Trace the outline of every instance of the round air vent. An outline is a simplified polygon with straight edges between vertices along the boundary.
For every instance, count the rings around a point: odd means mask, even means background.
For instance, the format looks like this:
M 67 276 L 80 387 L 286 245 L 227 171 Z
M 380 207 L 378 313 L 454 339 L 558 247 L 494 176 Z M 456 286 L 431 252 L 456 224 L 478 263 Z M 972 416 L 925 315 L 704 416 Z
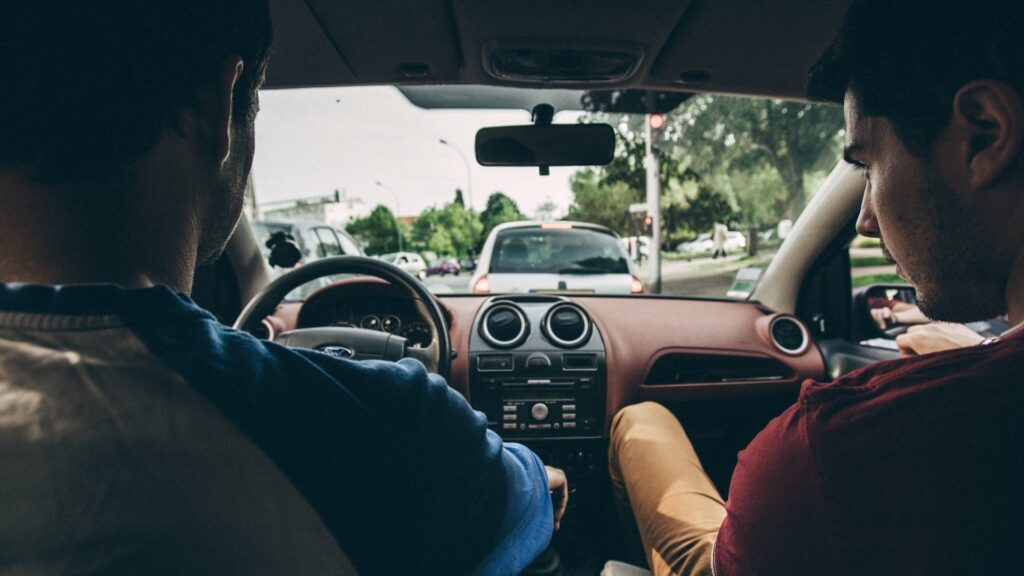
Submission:
M 585 343 L 591 334 L 591 321 L 585 312 L 576 305 L 565 303 L 553 306 L 544 319 L 542 328 L 547 338 L 558 347 L 571 348 L 579 346 Z
M 493 306 L 485 312 L 480 325 L 480 336 L 489 344 L 498 348 L 510 348 L 521 344 L 528 334 L 528 323 L 524 314 L 519 308 L 511 304 L 504 303 Z
M 803 325 L 792 317 L 781 316 L 772 321 L 769 328 L 772 340 L 778 349 L 785 353 L 793 355 L 799 355 L 806 351 L 809 344 L 809 336 Z

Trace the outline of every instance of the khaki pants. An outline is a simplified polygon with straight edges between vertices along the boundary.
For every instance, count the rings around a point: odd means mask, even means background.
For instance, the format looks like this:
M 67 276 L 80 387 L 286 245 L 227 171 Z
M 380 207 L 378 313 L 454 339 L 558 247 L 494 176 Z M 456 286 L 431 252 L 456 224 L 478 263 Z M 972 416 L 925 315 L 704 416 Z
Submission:
M 713 544 L 726 514 L 724 502 L 705 472 L 689 440 L 676 418 L 665 408 L 658 404 L 647 402 L 625 408 L 617 414 L 612 424 L 609 454 L 611 478 L 620 512 L 627 521 L 633 518 L 646 556 L 654 576 L 676 575 L 681 576 L 710 575 Z

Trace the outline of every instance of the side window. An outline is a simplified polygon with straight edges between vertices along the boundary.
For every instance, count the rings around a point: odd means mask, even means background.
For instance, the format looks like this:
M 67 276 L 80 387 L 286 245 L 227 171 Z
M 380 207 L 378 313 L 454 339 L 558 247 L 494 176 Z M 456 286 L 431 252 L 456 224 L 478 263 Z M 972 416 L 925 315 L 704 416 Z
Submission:
M 345 255 L 349 255 L 358 256 L 362 254 L 362 250 L 360 248 L 352 238 L 346 234 L 335 230 L 335 233 L 341 245 L 342 251 Z
M 406 264 L 409 262 L 407 258 L 404 256 L 399 257 L 397 264 Z
M 317 239 L 316 253 L 319 258 L 342 255 L 343 253 L 339 242 L 333 230 L 327 227 L 317 227 L 313 229 Z

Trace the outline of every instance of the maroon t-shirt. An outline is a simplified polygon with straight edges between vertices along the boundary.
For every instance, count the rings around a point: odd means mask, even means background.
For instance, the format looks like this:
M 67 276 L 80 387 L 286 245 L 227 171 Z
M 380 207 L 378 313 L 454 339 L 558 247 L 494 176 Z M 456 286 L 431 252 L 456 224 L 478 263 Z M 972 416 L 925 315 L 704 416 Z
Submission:
M 1016 574 L 1024 574 L 1024 333 L 1018 332 L 993 344 L 874 364 L 828 384 L 805 382 L 797 403 L 773 421 L 742 451 L 731 483 L 728 513 L 715 544 L 713 565 L 716 576 Z

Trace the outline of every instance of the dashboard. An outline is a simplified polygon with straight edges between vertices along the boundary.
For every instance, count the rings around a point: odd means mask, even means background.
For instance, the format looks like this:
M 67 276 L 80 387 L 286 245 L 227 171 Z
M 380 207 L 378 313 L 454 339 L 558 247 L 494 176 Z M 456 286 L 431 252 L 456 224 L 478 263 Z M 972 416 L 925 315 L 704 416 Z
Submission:
M 353 327 L 395 334 L 406 338 L 411 346 L 425 348 L 431 343 L 432 337 L 429 327 L 417 308 L 415 301 L 404 293 L 381 281 L 363 278 L 358 282 L 348 282 L 332 285 L 313 294 L 302 304 L 295 324 L 297 328 L 328 327 Z
M 525 443 L 546 462 L 564 468 L 580 489 L 598 498 L 599 488 L 585 488 L 601 477 L 612 418 L 623 406 L 652 400 L 670 407 L 685 424 L 695 448 L 712 457 L 704 465 L 721 490 L 726 490 L 736 454 L 771 417 L 793 402 L 803 380 L 827 378 L 823 355 L 800 319 L 775 312 L 753 302 L 663 297 L 518 295 L 445 295 L 437 298 L 448 321 L 453 355 L 448 383 L 487 417 L 487 426 L 505 439 Z M 291 329 L 327 326 L 355 326 L 407 335 L 420 347 L 430 343 L 413 297 L 377 278 L 351 278 L 321 289 L 302 302 L 284 302 L 265 321 L 277 334 Z
M 698 299 L 647 297 L 521 295 L 517 296 L 442 295 L 437 298 L 448 320 L 454 355 L 449 383 L 478 409 L 486 412 L 496 431 L 512 437 L 512 428 L 504 429 L 504 414 L 491 414 L 491 407 L 504 409 L 485 388 L 496 381 L 532 379 L 541 372 L 557 379 L 590 371 L 599 379 L 597 394 L 590 399 L 600 404 L 589 413 L 597 420 L 595 429 L 587 428 L 587 435 L 604 436 L 616 411 L 627 405 L 648 400 L 669 404 L 697 400 L 750 397 L 778 393 L 795 394 L 804 378 L 826 379 L 824 359 L 801 321 L 751 302 Z M 426 323 L 410 295 L 376 278 L 358 277 L 333 284 L 314 293 L 303 302 L 284 303 L 267 320 L 278 334 L 288 329 L 327 326 L 354 326 L 400 334 L 422 348 L 431 342 Z M 545 324 L 548 313 L 556 306 L 569 307 L 583 316 L 564 319 L 587 323 L 586 337 L 577 342 L 552 336 Z M 562 425 L 558 434 L 547 428 L 528 428 L 534 422 L 523 417 L 523 423 L 517 418 L 516 437 L 525 435 L 517 424 L 528 423 L 526 435 L 533 437 L 570 435 Z M 524 325 L 524 335 L 514 326 L 502 326 L 509 334 L 484 333 L 487 319 Z M 547 355 L 550 367 L 527 365 L 532 353 Z M 480 356 L 489 356 L 482 362 L 500 362 L 496 370 L 487 365 L 481 371 Z M 507 313 L 495 316 L 487 313 L 498 304 Z M 586 362 L 586 367 L 565 366 L 575 361 Z

